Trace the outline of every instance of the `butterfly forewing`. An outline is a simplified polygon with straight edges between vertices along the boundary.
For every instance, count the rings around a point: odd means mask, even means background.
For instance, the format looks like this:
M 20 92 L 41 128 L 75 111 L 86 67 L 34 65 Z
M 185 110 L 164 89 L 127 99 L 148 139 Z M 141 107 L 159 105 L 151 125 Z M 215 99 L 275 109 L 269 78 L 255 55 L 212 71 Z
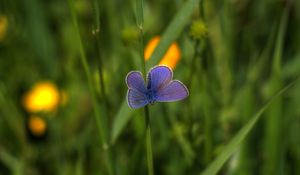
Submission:
M 145 84 L 144 80 L 141 73 L 137 71 L 131 71 L 133 72 L 129 72 L 126 78 L 126 82 L 129 89 L 134 89 L 142 93 L 146 93 L 147 90 Z
M 156 91 L 163 88 L 164 87 L 169 84 L 172 79 L 173 73 L 171 69 L 169 67 L 165 66 L 156 66 L 149 71 L 148 76 L 148 89 L 150 89 Z
M 157 93 L 157 101 L 162 102 L 168 102 L 181 100 L 187 97 L 189 94 L 188 90 L 184 84 L 177 80 L 174 80 L 162 89 L 160 89 Z

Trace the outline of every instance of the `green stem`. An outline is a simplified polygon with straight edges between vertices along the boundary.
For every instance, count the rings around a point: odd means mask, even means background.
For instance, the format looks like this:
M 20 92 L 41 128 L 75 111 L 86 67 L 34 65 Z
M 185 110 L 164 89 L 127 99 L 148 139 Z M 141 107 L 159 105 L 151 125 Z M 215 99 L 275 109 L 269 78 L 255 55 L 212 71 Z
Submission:
M 4 149 L 0 146 L 0 162 L 1 162 L 11 170 L 12 174 L 17 175 L 22 174 L 20 173 L 22 169 L 22 161 L 21 161 L 16 157 L 15 157 L 9 153 Z
M 145 115 L 146 119 L 145 117 L 146 125 L 146 141 L 147 157 L 148 174 L 148 175 L 152 175 L 154 174 L 153 161 L 152 145 L 151 136 L 151 135 L 150 118 L 148 106 L 147 106 L 143 109 L 145 109 Z
M 68 4 L 70 9 L 71 14 L 73 23 L 74 25 L 78 43 L 79 44 L 79 48 L 81 63 L 83 66 L 84 71 L 88 81 L 89 90 L 91 94 L 93 108 L 95 115 L 94 115 L 96 123 L 97 128 L 100 136 L 100 140 L 103 148 L 105 150 L 104 154 L 108 168 L 109 174 L 114 174 L 113 172 L 113 168 L 112 155 L 109 148 L 108 141 L 107 143 L 108 137 L 106 131 L 107 131 L 106 124 L 103 122 L 101 122 L 101 118 L 104 122 L 104 119 L 100 112 L 97 100 L 96 95 L 95 89 L 93 85 L 93 81 L 89 67 L 84 49 L 79 30 L 77 19 L 75 12 L 74 5 L 72 1 L 73 0 L 68 0 Z
M 146 81 L 146 67 L 144 57 L 144 47 L 143 32 L 143 27 L 139 27 L 140 35 L 140 47 L 141 63 L 142 71 L 145 79 Z
M 204 0 L 200 0 L 199 6 L 200 14 L 200 18 L 204 18 L 202 19 L 205 20 L 204 7 Z
M 196 73 L 196 64 L 197 58 L 199 55 L 199 41 L 195 41 L 194 48 L 195 52 L 194 53 L 193 58 L 190 65 L 190 71 L 188 76 L 189 82 L 187 83 L 187 87 L 190 88 L 191 94 L 192 90 L 192 84 L 194 77 L 194 76 Z M 189 103 L 186 106 L 188 117 L 187 118 L 188 121 L 191 125 L 193 122 L 193 112 L 191 103 L 191 99 L 189 99 L 187 103 Z
M 284 135 L 283 125 L 283 121 L 284 121 L 282 117 L 284 109 L 283 108 L 283 97 L 277 98 L 273 104 L 269 109 L 266 114 L 267 115 L 266 126 L 264 155 L 265 159 L 265 165 L 263 169 L 263 174 L 282 174 L 283 166 L 282 162 L 283 160 L 282 156 L 284 153 L 284 147 L 282 139 Z M 284 49 L 283 45 L 285 41 L 285 36 L 289 17 L 290 7 L 288 3 L 285 8 L 281 17 L 280 22 L 278 33 L 274 50 L 274 54 L 272 68 L 272 72 L 270 80 L 270 90 L 274 92 L 279 89 L 283 86 L 282 71 L 282 67 L 283 49 Z
M 94 36 L 96 47 L 96 51 L 98 59 L 97 59 L 98 61 L 99 69 L 100 83 L 99 81 L 100 86 L 101 90 L 100 88 L 102 98 L 105 104 L 107 109 L 109 108 L 108 100 L 106 95 L 105 90 L 103 74 L 103 63 L 101 55 L 101 51 L 100 34 L 101 27 L 100 20 L 100 15 L 99 0 L 94 0 L 95 21 L 95 25 L 93 30 L 93 34 L 95 37 Z
M 100 114 L 98 109 L 97 111 L 97 101 L 95 96 L 95 92 L 93 87 L 93 83 L 86 57 L 82 42 L 80 35 L 78 23 L 76 17 L 75 11 L 73 5 L 72 0 L 68 0 L 69 5 L 72 17 L 73 23 L 74 23 L 76 35 L 78 40 L 80 55 L 80 59 L 81 63 L 83 66 L 84 71 L 88 81 L 88 84 L 92 99 L 92 101 L 94 108 L 96 123 L 97 127 L 98 127 L 102 144 L 104 144 L 106 143 L 105 139 L 105 135 L 102 127 L 100 126 L 103 125 L 100 120 Z
M 202 69 L 201 68 L 202 82 L 202 88 L 201 86 L 203 97 L 203 108 L 204 126 L 204 135 L 205 139 L 204 144 L 204 160 L 205 164 L 209 163 L 211 161 L 212 157 L 212 117 L 210 113 L 210 100 L 208 95 L 207 92 L 209 88 L 207 86 L 207 77 L 206 72 Z
M 140 49 L 141 63 L 142 71 L 146 79 L 146 67 L 144 57 L 144 50 L 143 31 L 143 0 L 136 0 L 136 20 L 138 28 L 140 32 Z M 154 174 L 153 167 L 152 145 L 151 138 L 150 118 L 150 116 L 148 106 L 146 106 L 144 107 L 146 126 L 146 143 L 147 157 L 148 175 L 152 175 Z
M 208 46 L 207 45 L 209 44 L 207 38 L 204 38 L 202 42 L 205 46 L 206 44 L 206 49 L 204 48 L 199 52 L 201 58 L 202 56 L 202 61 L 200 58 L 200 71 L 199 75 L 201 75 L 201 88 L 204 100 L 203 101 L 203 106 L 204 126 L 204 133 L 205 137 L 204 150 L 204 160 L 205 164 L 209 163 L 211 161 L 212 157 L 213 144 L 212 133 L 212 122 L 213 124 L 211 113 L 210 115 L 211 108 L 210 110 L 210 105 L 209 90 L 207 78 L 208 79 L 206 68 L 207 70 L 207 59 L 208 61 L 207 55 L 208 49 L 207 51 Z M 201 0 L 199 9 L 200 11 L 200 17 L 205 23 L 206 21 L 204 10 L 204 0 Z

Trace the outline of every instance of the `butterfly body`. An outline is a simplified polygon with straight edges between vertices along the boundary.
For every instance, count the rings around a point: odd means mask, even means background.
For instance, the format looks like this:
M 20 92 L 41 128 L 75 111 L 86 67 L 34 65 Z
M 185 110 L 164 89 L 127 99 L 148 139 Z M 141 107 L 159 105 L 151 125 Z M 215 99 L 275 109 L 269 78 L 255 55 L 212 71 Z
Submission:
M 177 80 L 172 80 L 173 72 L 169 67 L 165 66 L 156 66 L 149 71 L 147 75 L 147 85 L 146 87 L 145 82 L 141 73 L 137 71 L 133 71 L 129 72 L 126 78 L 126 82 L 128 87 L 127 98 L 127 102 L 129 106 L 134 109 L 142 107 L 148 104 L 152 104 L 156 102 L 168 102 L 181 100 L 187 97 L 189 93 L 187 89 L 184 84 Z
M 147 89 L 146 95 L 148 103 L 150 104 L 154 104 L 152 103 L 156 102 L 157 98 L 157 92 L 153 90 L 149 89 Z

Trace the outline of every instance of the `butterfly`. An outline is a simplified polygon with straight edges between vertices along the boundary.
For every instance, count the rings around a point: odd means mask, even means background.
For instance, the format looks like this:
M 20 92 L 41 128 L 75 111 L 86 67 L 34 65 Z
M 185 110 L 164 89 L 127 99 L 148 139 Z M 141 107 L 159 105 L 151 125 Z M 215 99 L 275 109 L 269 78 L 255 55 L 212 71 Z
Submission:
M 147 75 L 147 87 L 140 71 L 132 71 L 128 73 L 125 80 L 128 87 L 127 96 L 127 102 L 130 108 L 137 109 L 149 104 L 153 104 L 155 102 L 171 102 L 181 100 L 185 98 L 190 94 L 187 88 L 183 83 L 178 80 L 172 80 L 173 75 L 173 71 L 169 67 L 165 66 L 158 66 L 151 68 Z

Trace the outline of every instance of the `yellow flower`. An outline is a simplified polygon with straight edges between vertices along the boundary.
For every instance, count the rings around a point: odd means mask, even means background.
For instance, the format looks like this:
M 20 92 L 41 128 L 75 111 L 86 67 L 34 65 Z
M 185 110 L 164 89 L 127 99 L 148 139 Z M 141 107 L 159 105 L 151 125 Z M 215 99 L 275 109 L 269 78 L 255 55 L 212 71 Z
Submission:
M 175 41 L 169 48 L 161 60 L 159 64 L 160 65 L 166 65 L 170 67 L 172 69 L 174 69 L 176 66 L 181 57 L 181 52 L 179 47 L 177 43 Z M 157 36 L 153 38 L 152 38 L 147 45 L 145 49 L 144 56 L 144 57 L 146 61 L 149 60 L 153 52 L 160 40 L 160 38 L 161 37 Z
M 25 108 L 28 112 L 47 112 L 54 111 L 57 107 L 60 101 L 60 95 L 58 90 L 56 86 L 51 82 L 50 82 L 44 81 L 46 82 L 40 82 L 34 85 L 32 89 L 24 95 L 23 100 L 23 104 Z
M 44 135 L 45 132 L 47 127 L 47 123 L 41 118 L 37 116 L 30 116 L 29 120 L 28 121 L 28 127 L 31 133 L 36 136 L 40 136 Z
M 8 20 L 6 16 L 0 15 L 0 41 L 2 41 L 5 37 L 7 32 L 8 26 Z
M 207 28 L 204 22 L 205 21 L 199 20 L 197 20 L 193 22 L 190 28 L 190 33 L 189 31 L 190 35 L 194 38 L 192 39 L 199 40 L 207 36 Z

